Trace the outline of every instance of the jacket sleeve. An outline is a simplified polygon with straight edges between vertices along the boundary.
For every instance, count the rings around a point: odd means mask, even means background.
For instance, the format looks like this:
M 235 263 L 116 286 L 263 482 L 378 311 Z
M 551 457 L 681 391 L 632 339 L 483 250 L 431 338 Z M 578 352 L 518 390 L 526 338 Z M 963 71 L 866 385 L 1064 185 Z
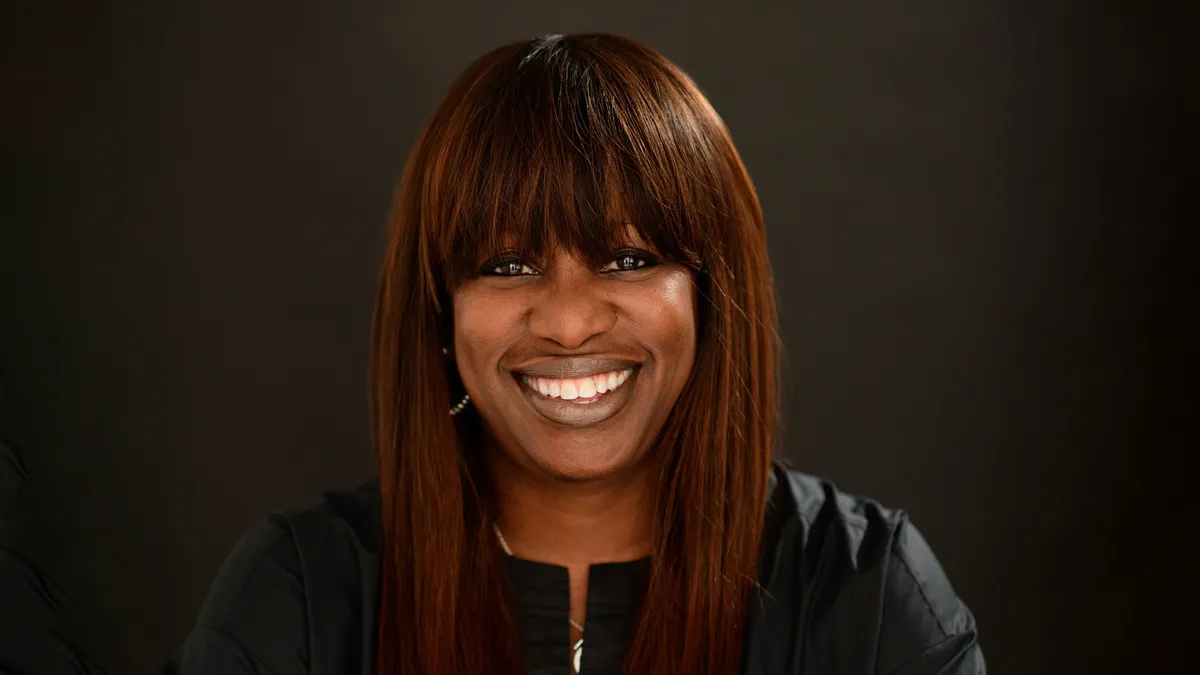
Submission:
M 288 675 L 308 672 L 307 619 L 304 580 L 297 550 L 285 517 L 273 514 L 265 518 L 242 537 L 228 556 L 214 580 L 191 633 L 163 669 L 163 675 Z
M 86 636 L 91 623 L 64 592 L 20 546 L 28 519 L 29 492 L 25 490 L 28 473 L 18 452 L 0 435 L 0 675 L 12 675 L 18 673 L 37 673 L 41 675 L 100 675 L 103 670 L 85 654 L 80 638 Z
M 984 675 L 986 669 L 973 615 L 954 590 L 946 574 L 924 538 L 914 526 L 903 516 L 899 521 L 891 547 L 884 592 L 876 671 L 882 675 Z

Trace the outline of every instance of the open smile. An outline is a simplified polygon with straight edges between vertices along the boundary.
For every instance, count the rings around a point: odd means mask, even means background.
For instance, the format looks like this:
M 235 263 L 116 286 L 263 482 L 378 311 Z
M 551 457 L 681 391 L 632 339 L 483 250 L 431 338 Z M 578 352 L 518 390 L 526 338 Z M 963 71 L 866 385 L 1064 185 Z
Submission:
M 640 367 L 634 366 L 620 370 L 615 370 L 582 377 L 568 378 L 554 378 L 536 377 L 514 372 L 514 376 L 526 399 L 537 413 L 548 421 L 561 425 L 576 427 L 593 425 L 607 420 L 616 415 L 631 397 Z

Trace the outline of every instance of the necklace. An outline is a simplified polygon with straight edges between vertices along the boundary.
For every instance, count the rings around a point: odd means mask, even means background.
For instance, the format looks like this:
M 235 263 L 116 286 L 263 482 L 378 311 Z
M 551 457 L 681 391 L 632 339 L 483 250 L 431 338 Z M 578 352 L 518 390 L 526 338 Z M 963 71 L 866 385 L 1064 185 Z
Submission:
M 573 655 L 573 667 L 576 674 L 580 673 L 583 642 L 582 636 L 572 647 Z M 512 556 L 513 554 L 508 544 L 498 526 L 493 522 L 493 528 L 500 544 L 503 550 L 507 555 Z M 568 616 L 568 623 L 582 634 L 584 631 L 584 627 L 573 619 Z

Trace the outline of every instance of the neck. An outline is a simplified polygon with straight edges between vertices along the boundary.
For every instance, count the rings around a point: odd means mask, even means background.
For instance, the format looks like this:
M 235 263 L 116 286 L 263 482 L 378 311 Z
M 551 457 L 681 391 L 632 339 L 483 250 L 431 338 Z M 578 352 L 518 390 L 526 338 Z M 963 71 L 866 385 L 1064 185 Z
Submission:
M 658 474 L 652 462 L 645 460 L 614 475 L 587 481 L 568 481 L 536 473 L 519 466 L 502 450 L 493 446 L 486 451 L 499 512 L 497 524 L 514 555 L 524 559 L 576 568 L 602 562 L 624 562 L 646 557 L 653 551 L 655 531 L 653 525 Z

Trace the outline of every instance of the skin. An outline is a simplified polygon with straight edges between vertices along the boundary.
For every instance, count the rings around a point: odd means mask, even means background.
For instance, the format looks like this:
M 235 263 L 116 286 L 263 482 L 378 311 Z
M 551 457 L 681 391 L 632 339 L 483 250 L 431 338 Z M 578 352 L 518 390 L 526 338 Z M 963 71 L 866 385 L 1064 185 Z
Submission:
M 502 265 L 499 273 L 516 276 L 476 276 L 454 292 L 454 354 L 462 381 L 487 430 L 485 448 L 500 509 L 499 526 L 515 556 L 565 566 L 570 576 L 572 618 L 583 625 L 586 605 L 588 568 L 593 563 L 635 560 L 650 554 L 654 542 L 653 511 L 658 465 L 650 449 L 690 375 L 695 356 L 697 292 L 691 270 L 677 263 L 660 262 L 654 249 L 631 233 L 611 264 L 594 270 L 562 248 L 545 265 L 530 261 Z M 572 428 L 556 425 L 536 414 L 511 371 L 538 359 L 586 355 L 631 359 L 641 363 L 636 376 L 622 386 L 634 385 L 629 401 L 617 415 L 594 426 Z M 626 259 L 627 249 L 638 249 L 643 258 Z M 580 636 L 572 628 L 572 642 Z

